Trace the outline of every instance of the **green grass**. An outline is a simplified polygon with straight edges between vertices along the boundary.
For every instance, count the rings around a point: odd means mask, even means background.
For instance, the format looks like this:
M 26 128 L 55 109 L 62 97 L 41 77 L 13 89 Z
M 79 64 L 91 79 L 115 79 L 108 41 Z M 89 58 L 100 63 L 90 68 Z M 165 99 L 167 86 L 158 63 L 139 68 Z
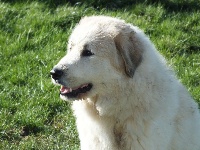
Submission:
M 0 1 L 0 85 L 0 149 L 8 150 L 11 149 L 17 150 L 18 149 L 45 149 L 65 149 L 74 150 L 79 149 L 79 141 L 75 125 L 75 121 L 70 108 L 70 103 L 66 103 L 61 100 L 58 95 L 59 87 L 54 86 L 51 82 L 49 72 L 51 69 L 65 53 L 67 45 L 67 40 L 73 28 L 81 17 L 91 15 L 107 15 L 124 19 L 126 21 L 142 28 L 155 44 L 159 51 L 165 56 L 176 72 L 178 77 L 189 90 L 196 101 L 200 104 L 200 20 L 200 2 L 192 0 L 187 1 L 183 0 L 170 0 L 166 2 L 158 1 L 157 2 L 151 1 L 146 2 L 136 1 L 131 5 L 127 5 L 127 2 L 117 1 L 115 5 L 111 0 L 109 1 L 109 5 L 106 5 L 105 1 L 98 1 L 99 8 L 88 0 L 85 6 L 78 3 L 72 5 L 59 1 L 55 4 L 53 0 L 45 1 L 6 1 Z

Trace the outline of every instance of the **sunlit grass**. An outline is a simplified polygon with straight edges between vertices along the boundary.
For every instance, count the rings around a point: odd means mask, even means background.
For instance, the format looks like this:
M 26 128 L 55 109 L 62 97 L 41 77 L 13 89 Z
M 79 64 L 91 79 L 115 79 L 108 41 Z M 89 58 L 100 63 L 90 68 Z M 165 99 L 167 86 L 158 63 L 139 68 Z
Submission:
M 50 3 L 34 2 L 22 2 L 18 3 L 0 2 L 0 93 L 0 149 L 70 149 L 74 150 L 79 148 L 79 142 L 74 120 L 70 107 L 70 103 L 66 103 L 60 100 L 58 93 L 59 87 L 55 87 L 51 82 L 49 72 L 51 69 L 65 53 L 67 45 L 67 40 L 73 28 L 81 17 L 92 15 L 107 15 L 120 18 L 126 21 L 142 28 L 155 44 L 159 51 L 167 58 L 168 62 L 175 70 L 179 79 L 184 83 L 192 94 L 196 101 L 200 102 L 200 61 L 199 57 L 200 53 L 200 39 L 199 35 L 200 29 L 200 11 L 196 9 L 185 11 L 176 9 L 179 4 L 183 6 L 184 1 L 178 3 L 174 2 L 177 6 L 165 3 L 135 3 L 131 6 L 124 6 L 120 9 L 118 4 L 111 10 L 112 3 L 109 4 L 109 8 L 99 8 L 88 5 L 78 5 L 72 6 L 63 2 L 62 5 L 50 7 Z

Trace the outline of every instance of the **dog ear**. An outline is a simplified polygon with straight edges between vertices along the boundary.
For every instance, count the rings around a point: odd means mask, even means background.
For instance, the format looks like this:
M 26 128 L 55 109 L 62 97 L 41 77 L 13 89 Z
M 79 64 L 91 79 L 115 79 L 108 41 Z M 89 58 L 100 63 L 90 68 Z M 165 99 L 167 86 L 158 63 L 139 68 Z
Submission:
M 135 34 L 137 34 L 133 31 L 129 32 L 131 33 L 120 33 L 114 38 L 116 47 L 120 53 L 124 62 L 125 66 L 125 71 L 128 76 L 132 78 L 136 69 L 140 63 L 142 59 L 142 50 L 140 48 L 140 44 L 139 42 L 134 35 Z

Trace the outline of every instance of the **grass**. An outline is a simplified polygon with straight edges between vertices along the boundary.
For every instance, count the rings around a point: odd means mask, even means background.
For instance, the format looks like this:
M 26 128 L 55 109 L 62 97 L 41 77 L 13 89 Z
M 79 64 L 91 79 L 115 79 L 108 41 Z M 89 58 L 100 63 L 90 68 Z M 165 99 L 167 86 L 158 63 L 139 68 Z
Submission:
M 192 0 L 187 1 L 181 0 L 170 0 L 166 2 L 158 1 L 157 2 L 151 1 L 146 2 L 136 1 L 129 6 L 125 3 L 121 4 L 120 1 L 114 5 L 113 1 L 109 1 L 109 5 L 106 5 L 105 0 L 101 3 L 98 1 L 100 8 L 92 3 L 87 3 L 84 5 L 74 2 L 74 5 L 59 1 L 55 4 L 53 0 L 49 1 L 0 1 L 0 94 L 0 149 L 8 150 L 29 149 L 39 150 L 44 149 L 65 149 L 74 150 L 79 149 L 79 141 L 75 125 L 75 121 L 70 108 L 70 103 L 66 103 L 61 100 L 58 95 L 59 87 L 54 86 L 51 82 L 49 72 L 54 65 L 58 62 L 61 57 L 65 55 L 67 40 L 73 28 L 81 17 L 88 15 L 107 15 L 124 19 L 128 22 L 138 26 L 143 29 L 155 44 L 158 49 L 167 59 L 169 63 L 174 69 L 178 77 L 189 90 L 196 101 L 200 104 L 200 58 L 200 25 L 200 2 Z

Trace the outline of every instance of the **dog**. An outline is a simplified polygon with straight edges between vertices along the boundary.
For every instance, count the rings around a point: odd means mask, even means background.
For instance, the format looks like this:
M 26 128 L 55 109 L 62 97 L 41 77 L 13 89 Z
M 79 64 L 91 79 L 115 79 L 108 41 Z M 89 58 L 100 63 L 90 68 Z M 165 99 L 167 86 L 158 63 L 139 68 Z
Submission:
M 75 117 L 80 140 L 80 146 L 82 150 L 200 150 L 200 116 L 197 103 L 192 98 L 184 86 L 179 82 L 171 68 L 167 66 L 165 59 L 161 55 L 146 35 L 139 28 L 119 19 L 106 16 L 91 16 L 89 17 L 84 17 L 76 26 L 69 38 L 67 54 L 59 62 L 50 72 L 53 82 L 58 85 L 61 85 L 60 96 L 63 100 L 71 101 Z

